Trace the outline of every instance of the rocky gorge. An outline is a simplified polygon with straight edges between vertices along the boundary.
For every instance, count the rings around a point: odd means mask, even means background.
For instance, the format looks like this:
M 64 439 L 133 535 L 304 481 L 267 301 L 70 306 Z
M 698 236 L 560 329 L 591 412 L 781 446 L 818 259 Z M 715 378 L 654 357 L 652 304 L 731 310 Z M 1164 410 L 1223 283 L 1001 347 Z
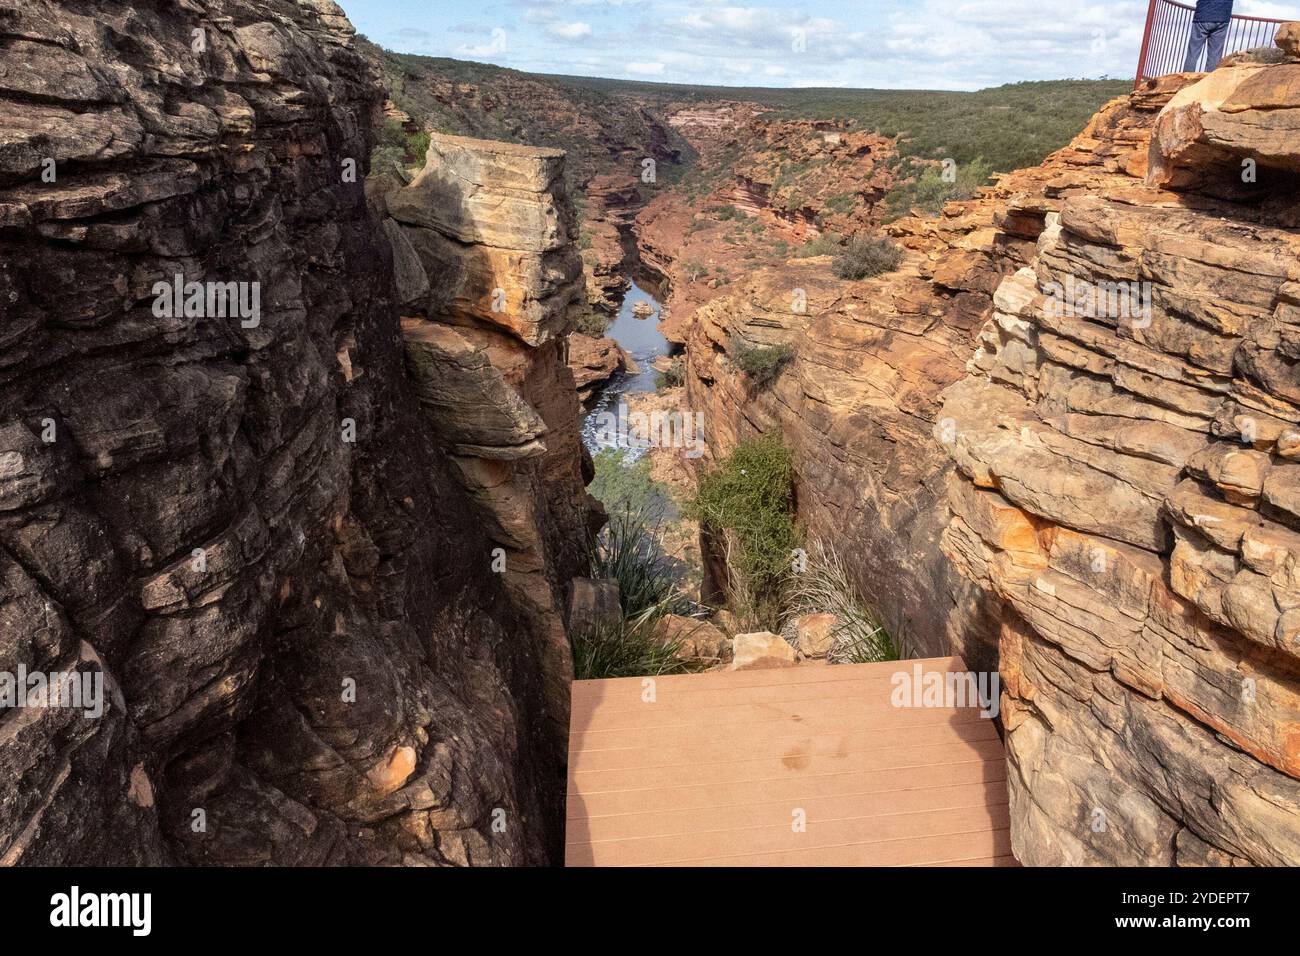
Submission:
M 1289 333 L 1296 275 L 1295 63 L 1245 63 L 1209 75 L 1165 77 L 1107 105 L 1076 140 L 1038 167 L 1007 174 L 971 201 L 949 204 L 939 219 L 908 217 L 885 228 L 905 252 L 900 269 L 856 284 L 831 278 L 825 260 L 803 260 L 763 271 L 696 311 L 685 332 L 688 405 L 707 410 L 710 455 L 719 458 L 746 436 L 776 431 L 795 454 L 799 514 L 812 535 L 835 542 L 884 619 L 914 655 L 958 653 L 976 670 L 997 669 L 1002 675 L 1015 852 L 1024 864 L 1293 864 L 1300 860 L 1300 784 L 1295 763 L 1300 667 L 1290 635 L 1294 518 L 1285 502 L 1295 412 Z M 789 345 L 794 360 L 773 386 L 759 390 L 735 364 L 736 348 Z M 1150 312 L 1070 311 L 1066 289 L 1103 289 L 1126 306 L 1141 289 Z
M 574 614 L 591 598 L 586 540 L 604 521 L 580 427 L 581 406 L 629 362 L 618 342 L 574 332 L 585 315 L 618 311 L 634 270 L 648 270 L 667 298 L 660 330 L 681 350 L 684 385 L 652 399 L 703 414 L 708 446 L 701 461 L 659 457 L 654 467 L 686 485 L 754 435 L 779 435 L 793 458 L 797 516 L 808 539 L 835 543 L 858 588 L 910 656 L 960 655 L 973 670 L 1000 673 L 1015 855 L 1024 864 L 1248 865 L 1300 863 L 1300 667 L 1296 647 L 1300 398 L 1297 393 L 1300 41 L 1284 29 L 1285 63 L 1236 60 L 1208 76 L 1167 76 L 1107 104 L 1068 146 L 932 216 L 884 217 L 899 139 L 836 122 L 766 118 L 756 103 L 607 99 L 582 87 L 565 95 L 522 74 L 486 78 L 393 59 L 357 35 L 334 0 L 184 0 L 164 7 L 106 0 L 0 0 L 0 520 L 0 671 L 103 674 L 107 706 L 95 721 L 61 708 L 21 707 L 0 715 L 0 858 L 4 863 L 540 865 L 561 859 Z M 851 282 L 805 242 L 824 233 L 885 235 L 903 251 L 898 269 Z M 366 172 L 386 111 L 429 135 L 418 165 Z M 675 616 L 668 622 L 738 667 L 770 652 Z M 791 360 L 762 387 L 739 366 L 741 349 L 788 346 Z M 693 155 L 709 178 L 641 180 L 644 159 L 668 171 Z M 160 287 L 206 289 L 193 309 L 163 304 Z M 793 664 L 795 647 L 766 635 Z M 229 289 L 231 310 L 207 309 Z

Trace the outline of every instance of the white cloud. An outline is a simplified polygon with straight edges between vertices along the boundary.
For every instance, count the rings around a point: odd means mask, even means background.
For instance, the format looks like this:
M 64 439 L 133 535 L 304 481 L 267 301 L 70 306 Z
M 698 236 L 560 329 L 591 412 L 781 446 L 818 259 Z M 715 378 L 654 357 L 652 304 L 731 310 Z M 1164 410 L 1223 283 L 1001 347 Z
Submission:
M 1234 14 L 1261 17 L 1270 19 L 1293 20 L 1300 20 L 1300 3 L 1278 3 L 1267 0 L 1238 0 L 1234 8 Z
M 573 40 L 591 36 L 593 31 L 591 26 L 587 23 L 578 21 L 579 22 L 552 24 L 547 30 L 548 34 L 559 39 Z
M 1133 75 L 1147 10 L 1147 0 L 1088 0 L 1082 4 L 1045 0 L 802 0 L 790 6 L 788 0 L 441 0 L 459 13 L 441 33 L 451 42 L 436 43 L 396 35 L 402 49 L 508 62 L 518 68 L 603 76 L 663 77 L 687 83 L 828 86 L 975 89 L 1020 80 Z M 1238 13 L 1273 17 L 1300 13 L 1300 0 L 1237 0 Z M 510 30 L 508 51 L 503 36 L 489 39 L 488 27 L 494 20 Z M 385 31 L 390 36 L 408 23 L 396 22 Z

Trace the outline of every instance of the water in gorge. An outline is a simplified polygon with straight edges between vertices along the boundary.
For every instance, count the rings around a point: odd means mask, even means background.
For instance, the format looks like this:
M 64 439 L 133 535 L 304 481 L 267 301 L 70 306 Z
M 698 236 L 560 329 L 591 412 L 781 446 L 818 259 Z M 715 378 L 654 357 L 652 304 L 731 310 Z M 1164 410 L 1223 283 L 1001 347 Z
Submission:
M 659 330 L 661 302 L 648 288 L 654 288 L 649 281 L 638 282 L 634 277 L 617 315 L 605 334 L 616 341 L 639 367 L 636 373 L 621 372 L 601 389 L 596 400 L 584 415 L 582 425 L 582 439 L 593 456 L 613 445 L 604 429 L 598 428 L 602 413 L 619 414 L 619 405 L 627 395 L 655 391 L 656 372 L 652 365 L 656 359 L 669 354 L 671 346 Z M 655 309 L 655 315 L 640 319 L 633 313 L 638 303 L 647 303 Z M 639 449 L 631 448 L 627 450 L 628 461 L 634 460 L 642 454 Z

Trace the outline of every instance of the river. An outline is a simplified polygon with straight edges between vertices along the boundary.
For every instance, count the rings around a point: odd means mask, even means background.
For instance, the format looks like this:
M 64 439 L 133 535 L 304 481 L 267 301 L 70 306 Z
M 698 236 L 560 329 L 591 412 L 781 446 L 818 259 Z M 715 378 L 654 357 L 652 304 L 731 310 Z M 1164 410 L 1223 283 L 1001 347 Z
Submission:
M 635 373 L 620 372 L 598 392 L 598 397 L 583 417 L 582 426 L 583 441 L 593 456 L 614 444 L 599 426 L 601 412 L 617 413 L 619 405 L 625 395 L 654 391 L 657 372 L 652 366 L 655 360 L 670 353 L 671 346 L 659 330 L 659 314 L 662 307 L 660 300 L 650 290 L 652 283 L 632 278 L 630 287 L 623 300 L 618 315 L 605 334 L 616 341 L 637 364 L 639 371 Z M 638 318 L 633 311 L 641 301 L 650 304 L 655 310 L 655 315 L 644 319 Z M 629 450 L 629 461 L 640 456 L 636 449 Z

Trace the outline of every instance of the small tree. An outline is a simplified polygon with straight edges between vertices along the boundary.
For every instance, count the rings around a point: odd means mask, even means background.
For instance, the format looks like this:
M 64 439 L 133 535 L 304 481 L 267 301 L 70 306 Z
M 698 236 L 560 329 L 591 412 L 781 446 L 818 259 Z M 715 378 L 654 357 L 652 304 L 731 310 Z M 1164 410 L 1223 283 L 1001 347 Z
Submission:
M 832 266 L 834 274 L 841 279 L 856 281 L 893 271 L 900 265 L 903 257 L 902 250 L 889 240 L 881 238 L 855 237 L 835 259 Z
M 760 389 L 765 388 L 775 381 L 783 369 L 795 357 L 795 351 L 790 344 L 781 344 L 765 347 L 755 347 L 749 345 L 739 338 L 733 337 L 728 348 L 732 360 Z

